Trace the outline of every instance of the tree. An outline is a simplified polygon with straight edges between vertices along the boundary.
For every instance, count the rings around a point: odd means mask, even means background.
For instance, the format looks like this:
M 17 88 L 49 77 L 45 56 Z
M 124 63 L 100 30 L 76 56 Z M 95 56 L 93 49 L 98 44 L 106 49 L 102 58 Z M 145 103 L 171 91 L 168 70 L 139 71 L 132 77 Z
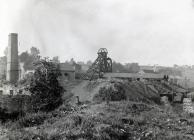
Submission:
M 38 57 L 40 53 L 39 49 L 38 49 L 35 47 L 31 47 L 30 52 L 31 55 L 35 57 Z
M 78 61 L 77 64 L 82 65 L 86 64 L 82 61 Z
M 4 51 L 4 55 L 7 56 L 8 51 L 8 47 L 6 47 Z
M 176 63 L 175 65 L 174 63 L 173 68 L 178 68 L 179 67 Z
M 30 55 L 27 51 L 22 53 L 19 55 L 20 62 L 25 62 L 29 57 Z
M 86 64 L 88 65 L 92 65 L 92 61 L 90 60 L 88 60 Z
M 164 69 L 159 69 L 159 71 L 158 72 L 165 75 L 169 75 L 178 76 L 182 76 L 182 71 L 178 69 L 170 68 L 162 68 Z
M 59 58 L 58 56 L 54 56 L 52 59 L 53 62 L 56 63 L 60 63 Z
M 33 70 L 34 68 L 33 63 L 40 60 L 40 52 L 37 48 L 33 47 L 30 49 L 30 53 L 27 52 L 27 51 L 20 54 L 19 56 L 20 62 L 23 62 L 24 64 L 24 69 L 27 70 Z
M 6 55 L 7 57 L 8 47 L 6 47 L 4 51 L 4 56 L 0 57 L 0 78 L 1 80 L 5 80 L 6 78 L 6 68 L 7 70 L 6 65 L 7 63 L 7 59 Z
M 117 72 L 130 73 L 135 73 L 139 72 L 140 68 L 139 64 L 137 63 L 128 63 L 124 65 L 120 63 L 114 62 L 113 62 L 112 66 L 113 72 Z
M 127 72 L 127 71 L 121 63 L 113 62 L 112 67 L 113 72 Z
M 19 56 L 20 62 L 24 63 L 24 66 L 23 66 L 25 70 L 30 70 L 34 69 L 33 62 L 37 61 L 36 60 L 33 56 L 26 51 L 26 52 L 21 53 Z
M 4 79 L 5 81 L 6 77 L 6 69 L 7 57 L 5 56 L 1 57 L 0 58 L 0 79 Z
M 74 59 L 72 57 L 69 63 L 72 65 L 75 65 L 76 63 Z
M 139 64 L 137 63 L 132 63 L 129 65 L 128 72 L 133 73 L 135 73 L 139 72 L 140 68 Z
M 62 102 L 62 95 L 63 89 L 60 85 L 58 81 L 58 77 L 60 76 L 60 72 L 58 66 L 49 60 L 45 59 L 43 59 L 38 61 L 34 64 L 35 68 L 35 72 L 32 78 L 30 83 L 29 90 L 31 93 L 32 100 L 33 110 L 37 111 L 41 110 L 42 111 L 50 111 L 54 109 L 59 106 Z

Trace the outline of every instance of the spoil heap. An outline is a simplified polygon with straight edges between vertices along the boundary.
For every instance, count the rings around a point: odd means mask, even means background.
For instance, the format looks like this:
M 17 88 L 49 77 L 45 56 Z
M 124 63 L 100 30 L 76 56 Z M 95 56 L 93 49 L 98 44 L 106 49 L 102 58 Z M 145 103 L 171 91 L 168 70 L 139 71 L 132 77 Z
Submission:
M 105 91 L 106 90 L 110 90 L 111 94 L 118 96 L 126 96 L 121 98 L 121 99 L 118 97 L 118 99 L 110 99 L 114 101 L 125 100 L 140 102 L 153 103 L 159 103 L 160 101 L 160 93 L 163 92 L 168 91 L 168 89 L 166 89 L 160 84 L 156 84 L 154 85 L 150 83 L 138 81 L 132 81 L 132 82 L 121 80 L 104 80 L 98 79 L 100 80 L 92 81 L 84 81 L 74 88 L 73 88 L 71 92 L 76 96 L 79 96 L 81 102 L 82 101 L 100 101 L 98 100 L 104 101 L 105 99 L 106 93 L 103 93 L 103 87 Z

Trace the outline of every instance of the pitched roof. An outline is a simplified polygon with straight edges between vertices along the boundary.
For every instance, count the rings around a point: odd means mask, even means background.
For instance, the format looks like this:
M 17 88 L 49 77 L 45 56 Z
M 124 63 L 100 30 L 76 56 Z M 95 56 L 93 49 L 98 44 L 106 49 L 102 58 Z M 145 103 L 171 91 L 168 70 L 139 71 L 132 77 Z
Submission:
M 104 77 L 120 78 L 138 78 L 138 74 L 136 73 L 106 73 L 105 72 Z
M 65 63 L 60 63 L 59 65 L 59 69 L 62 71 L 75 71 L 75 66 Z
M 140 69 L 143 70 L 153 70 L 154 68 L 154 66 L 140 66 Z
M 180 88 L 178 87 L 174 89 L 176 92 L 181 93 L 186 93 L 188 91 L 186 89 Z
M 142 70 L 143 72 L 148 73 L 156 73 L 154 74 L 158 73 L 153 70 Z
M 163 79 L 163 75 L 161 74 L 146 73 L 142 74 L 136 73 L 106 73 L 105 72 L 104 77 L 110 78 L 108 77 L 113 78 L 138 78 L 153 79 Z
M 164 75 L 163 74 L 151 73 L 145 73 L 144 75 L 143 73 L 141 77 L 147 79 L 163 79 Z

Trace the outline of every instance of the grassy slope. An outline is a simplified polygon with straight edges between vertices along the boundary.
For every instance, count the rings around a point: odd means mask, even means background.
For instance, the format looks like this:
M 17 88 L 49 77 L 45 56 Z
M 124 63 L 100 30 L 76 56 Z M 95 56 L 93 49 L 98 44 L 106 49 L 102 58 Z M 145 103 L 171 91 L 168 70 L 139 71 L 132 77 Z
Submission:
M 9 130 L 1 136 L 3 136 L 13 140 L 28 139 L 57 140 L 71 139 L 74 140 L 79 139 L 83 139 L 114 140 L 120 139 L 124 140 L 127 139 L 131 140 L 154 139 L 162 140 L 164 139 L 175 140 L 194 139 L 194 122 L 189 115 L 182 113 L 182 107 L 179 105 L 172 107 L 168 104 L 164 106 L 159 106 L 153 103 L 149 104 L 141 102 L 129 101 L 119 101 L 117 102 L 111 102 L 107 105 L 105 102 L 99 103 L 93 103 L 84 104 L 77 106 L 76 105 L 72 106 L 64 104 L 59 108 L 54 111 L 47 114 L 41 113 L 34 114 L 30 114 L 27 119 L 21 119 L 15 122 L 9 122 L 3 125 Z M 98 83 L 94 83 L 92 88 L 86 84 L 80 83 L 73 83 L 71 88 L 68 89 L 68 92 L 72 91 L 76 91 L 75 95 L 81 96 L 81 101 L 90 100 L 92 103 L 89 93 L 96 93 L 97 91 L 92 89 L 98 89 L 100 85 Z M 28 127 L 28 124 L 34 124 L 32 125 Z M 84 94 L 87 90 L 88 94 Z
M 111 139 L 135 139 L 133 140 L 142 139 L 156 139 L 160 140 L 167 139 L 171 140 L 173 139 L 177 140 L 178 139 L 182 140 L 191 137 L 189 138 L 193 139 L 194 122 L 189 115 L 177 114 L 176 111 L 168 108 L 161 108 L 157 106 L 149 105 L 143 103 L 129 102 L 121 101 L 123 102 L 111 102 L 108 106 L 106 103 L 96 104 L 92 104 L 85 106 L 74 107 L 71 111 L 61 111 L 66 109 L 62 107 L 51 114 L 51 117 L 46 119 L 42 125 L 31 127 L 26 127 L 19 129 L 14 129 L 9 133 L 9 137 L 21 139 L 27 136 L 28 138 L 36 136 L 43 139 L 67 139 Z

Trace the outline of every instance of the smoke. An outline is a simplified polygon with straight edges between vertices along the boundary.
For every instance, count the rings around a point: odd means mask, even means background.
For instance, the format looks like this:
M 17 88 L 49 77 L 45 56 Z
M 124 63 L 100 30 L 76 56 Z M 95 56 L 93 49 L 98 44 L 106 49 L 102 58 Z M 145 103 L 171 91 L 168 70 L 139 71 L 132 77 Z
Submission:
M 194 22 L 194 13 L 191 4 L 191 0 L 148 0 L 144 1 L 138 0 L 56 0 L 31 0 L 23 2 L 23 5 L 18 17 L 14 22 L 14 29 L 19 33 L 20 47 L 20 52 L 28 49 L 32 46 L 35 46 L 40 49 L 42 55 L 47 56 L 59 56 L 62 61 L 73 57 L 76 60 L 94 60 L 96 57 L 96 53 L 99 48 L 107 48 L 109 52 L 110 57 L 117 61 L 124 62 L 139 62 L 142 64 L 154 64 L 171 65 L 175 63 L 180 64 L 191 64 L 190 58 L 194 58 L 193 52 L 194 53 L 193 47 L 194 42 L 192 38 Z

